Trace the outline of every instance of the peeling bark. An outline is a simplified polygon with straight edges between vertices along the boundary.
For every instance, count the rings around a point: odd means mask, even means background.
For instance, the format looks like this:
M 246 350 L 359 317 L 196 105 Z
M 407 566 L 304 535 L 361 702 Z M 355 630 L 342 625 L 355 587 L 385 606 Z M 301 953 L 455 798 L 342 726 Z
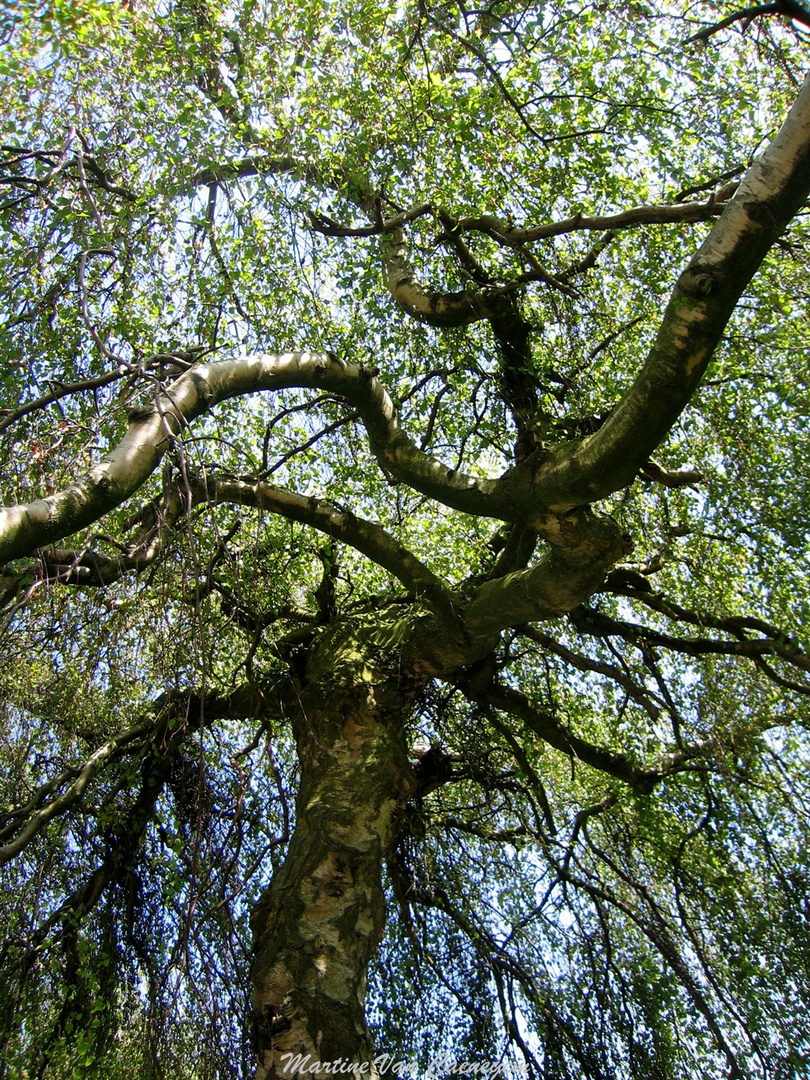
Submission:
M 406 804 L 418 789 L 418 778 L 410 760 L 405 728 L 417 694 L 432 677 L 460 672 L 492 650 L 504 625 L 569 609 L 592 592 L 608 564 L 624 550 L 624 538 L 614 522 L 586 514 L 569 522 L 568 544 L 532 570 L 487 583 L 450 619 L 414 607 L 398 607 L 333 621 L 313 644 L 288 709 L 296 738 L 301 774 L 295 825 L 287 857 L 256 906 L 251 921 L 254 934 L 254 1029 L 257 1059 L 256 1080 L 290 1078 L 303 1071 L 320 1079 L 356 1062 L 368 1077 L 376 1077 L 373 1042 L 364 1015 L 367 967 L 383 936 L 385 909 L 381 872 Z M 549 720 L 539 733 L 552 745 L 640 786 L 655 782 L 659 775 L 634 768 L 619 755 L 599 751 Z
M 369 1062 L 366 1075 L 375 1077 L 373 1044 L 364 1017 L 367 966 L 382 937 L 385 915 L 381 868 L 394 836 L 398 815 L 416 788 L 416 778 L 409 759 L 404 727 L 414 688 L 403 684 L 393 661 L 403 626 L 373 617 L 363 626 L 339 621 L 325 631 L 310 656 L 293 717 L 301 770 L 296 822 L 287 857 L 254 911 L 254 1016 L 258 1079 L 296 1076 L 295 1056 L 308 1060 L 307 1073 L 316 1077 L 331 1075 L 314 1063 Z

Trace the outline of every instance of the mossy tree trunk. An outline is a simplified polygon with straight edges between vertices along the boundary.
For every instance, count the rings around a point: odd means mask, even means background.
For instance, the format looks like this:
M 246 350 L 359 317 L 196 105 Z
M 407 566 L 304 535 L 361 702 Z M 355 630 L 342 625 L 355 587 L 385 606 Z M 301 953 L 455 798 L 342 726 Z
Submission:
M 287 857 L 254 911 L 254 1010 L 259 1078 L 295 1076 L 297 1054 L 308 1071 L 317 1062 L 373 1062 L 373 1046 L 364 1015 L 367 966 L 382 937 L 385 917 L 382 864 L 394 836 L 399 815 L 418 783 L 410 761 L 405 729 L 415 687 L 406 685 L 396 665 L 397 631 L 342 621 L 326 630 L 308 656 L 303 677 L 295 684 L 293 718 L 301 771 L 295 825 Z M 309 1075 L 328 1075 L 318 1069 Z

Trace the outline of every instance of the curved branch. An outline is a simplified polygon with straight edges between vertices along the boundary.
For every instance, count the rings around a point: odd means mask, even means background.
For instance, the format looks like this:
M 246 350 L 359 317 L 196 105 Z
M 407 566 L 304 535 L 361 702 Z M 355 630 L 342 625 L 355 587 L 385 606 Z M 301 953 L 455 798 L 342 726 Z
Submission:
M 131 412 L 129 431 L 111 454 L 65 491 L 36 502 L 0 510 L 0 564 L 87 526 L 124 501 L 144 483 L 174 439 L 190 421 L 229 397 L 290 387 L 315 387 L 344 396 L 357 407 L 369 432 L 371 449 L 384 469 L 421 492 L 465 512 L 527 524 L 546 535 L 561 528 L 557 514 L 600 499 L 629 484 L 688 403 L 742 293 L 774 242 L 805 202 L 810 191 L 810 82 L 808 78 L 779 133 L 747 175 L 717 224 L 678 281 L 648 361 L 623 399 L 595 433 L 583 441 L 556 447 L 525 468 L 513 469 L 497 481 L 481 480 L 455 473 L 419 450 L 400 429 L 390 397 L 370 370 L 345 364 L 327 352 L 265 355 L 199 365 L 184 374 L 148 408 Z M 441 302 L 417 286 L 395 232 L 387 242 L 389 279 L 416 312 L 439 314 L 448 326 L 487 316 L 491 299 L 486 293 Z
M 552 635 L 544 634 L 532 627 L 523 627 L 520 634 L 561 659 L 567 664 L 583 672 L 594 672 L 605 676 L 623 688 L 628 696 L 644 709 L 654 723 L 658 720 L 661 709 L 647 690 L 633 680 L 626 672 L 616 666 L 581 655 L 567 648 Z
M 705 43 L 715 34 L 740 21 L 748 23 L 757 17 L 776 14 L 810 27 L 810 12 L 795 0 L 775 0 L 775 2 L 752 5 L 737 11 L 724 19 L 707 27 L 686 39 L 684 45 L 696 42 Z
M 649 591 L 649 583 L 644 582 L 648 588 L 639 590 L 638 585 L 631 591 L 626 589 L 623 594 L 630 596 L 648 608 L 666 616 L 667 618 L 703 628 L 711 628 L 726 632 L 738 638 L 742 636 L 744 631 L 752 631 L 772 640 L 776 644 L 786 648 L 792 644 L 790 636 L 783 630 L 758 617 L 740 615 L 716 616 L 686 608 L 665 597 L 661 594 Z M 653 565 L 645 569 L 639 568 L 642 574 L 653 573 L 663 565 L 654 557 Z
M 724 209 L 723 200 L 717 196 L 704 203 L 692 202 L 675 204 L 645 205 L 631 208 L 612 214 L 588 216 L 579 213 L 569 218 L 543 225 L 520 228 L 494 215 L 461 218 L 456 225 L 463 230 L 483 232 L 499 242 L 514 246 L 576 232 L 588 231 L 611 232 L 640 225 L 656 225 L 701 222 L 720 216 Z M 723 197 L 728 198 L 734 189 L 723 188 Z
M 127 369 L 111 371 L 99 377 L 82 380 L 68 384 L 60 384 L 47 393 L 12 410 L 0 410 L 0 433 L 28 414 L 73 394 L 88 390 L 97 390 L 130 374 Z
M 433 289 L 421 283 L 409 258 L 407 247 L 402 229 L 398 228 L 383 236 L 381 247 L 387 284 L 393 298 L 404 311 L 421 322 L 440 328 L 451 328 L 465 326 L 481 320 L 497 317 L 501 312 L 503 289 L 489 288 L 448 293 Z
M 15 567 L 11 572 L 7 567 L 0 584 L 0 610 L 15 600 L 23 586 L 33 580 L 39 583 L 62 583 L 87 588 L 101 588 L 117 581 L 131 572 L 140 573 L 155 563 L 163 552 L 167 541 L 186 505 L 184 494 L 176 490 L 168 490 L 163 500 L 154 500 L 124 524 L 125 530 L 140 522 L 141 527 L 134 541 L 118 556 L 108 556 L 85 547 L 77 550 L 54 547 L 44 547 L 36 551 L 36 563 Z
M 502 283 L 499 290 L 503 292 L 514 287 L 515 283 L 525 283 L 537 281 L 550 285 L 570 296 L 576 295 L 560 276 L 553 275 L 542 266 L 536 256 L 519 241 L 512 239 L 510 226 L 505 226 L 506 231 L 489 230 L 488 235 L 500 245 L 510 248 L 525 262 L 531 267 L 530 271 L 518 275 L 505 287 Z M 463 230 L 459 222 L 446 211 L 440 211 L 439 216 L 445 231 L 439 239 L 453 247 L 461 264 L 473 280 L 482 285 L 494 285 L 495 281 L 477 263 L 462 238 Z
M 141 783 L 133 802 L 123 819 L 112 832 L 109 850 L 101 862 L 27 938 L 25 950 L 20 952 L 10 966 L 10 971 L 19 970 L 25 972 L 36 957 L 47 945 L 47 935 L 61 921 L 62 928 L 57 937 L 65 932 L 66 916 L 70 915 L 78 923 L 93 910 L 107 887 L 126 873 L 142 842 L 149 824 L 154 816 L 156 804 L 168 780 L 170 769 L 170 757 L 153 746 L 144 757 L 141 766 Z
M 178 185 L 178 190 L 187 191 L 190 186 L 194 188 L 233 179 L 269 176 L 289 176 L 295 180 L 303 180 L 324 191 L 337 192 L 346 197 L 362 210 L 373 216 L 374 197 L 370 187 L 364 179 L 347 168 L 332 164 L 326 171 L 313 164 L 289 155 L 260 154 L 229 162 L 225 162 L 198 170 L 192 177 Z
M 528 623 L 557 617 L 573 610 L 600 588 L 609 567 L 629 551 L 628 538 L 612 518 L 599 516 L 582 509 L 560 522 L 560 535 L 551 541 L 551 549 L 536 565 L 481 584 L 476 588 L 463 612 L 465 626 L 470 637 L 489 637 L 508 627 L 517 627 Z
M 646 918 L 642 910 L 629 900 L 625 899 L 583 868 L 582 875 L 573 875 L 566 864 L 556 866 L 561 879 L 580 889 L 593 899 L 601 899 L 626 914 L 655 946 L 703 1016 L 729 1066 L 729 1080 L 743 1080 L 737 1060 L 703 991 L 695 978 L 679 948 L 660 906 L 639 878 L 626 873 L 598 846 L 591 841 L 586 832 L 588 845 L 601 861 L 643 900 L 649 914 Z
M 498 480 L 479 479 L 451 469 L 418 448 L 400 428 L 392 400 L 371 369 L 342 362 L 331 353 L 258 354 L 225 361 L 198 364 L 183 374 L 150 404 L 130 410 L 128 432 L 109 454 L 66 489 L 32 503 L 0 508 L 0 565 L 54 542 L 95 522 L 129 498 L 151 475 L 177 436 L 195 419 L 227 399 L 265 391 L 275 391 L 296 387 L 322 390 L 343 397 L 357 408 L 369 435 L 370 447 L 386 474 L 439 501 L 467 513 L 527 524 L 546 536 L 562 531 L 556 515 L 549 515 L 539 503 L 530 470 L 511 470 Z
M 731 620 L 727 620 L 722 628 L 735 635 L 737 639 L 732 641 L 709 638 L 686 638 L 673 636 L 641 625 L 611 618 L 594 609 L 583 607 L 570 615 L 573 625 L 582 633 L 599 637 L 620 637 L 628 641 L 645 646 L 657 646 L 690 656 L 737 656 L 750 659 L 759 664 L 764 656 L 775 656 L 801 671 L 810 671 L 810 658 L 789 642 L 765 638 L 751 639 L 744 637 L 739 628 L 735 629 Z M 791 683 L 793 688 L 805 694 L 810 694 L 810 684 Z M 643 593 L 638 599 L 644 599 Z
M 705 475 L 699 470 L 671 470 L 664 467 L 658 462 L 651 458 L 641 468 L 641 474 L 648 480 L 659 483 L 669 488 L 677 488 L 696 485 L 700 483 L 705 479 Z
M 426 202 L 418 204 L 410 210 L 403 211 L 389 219 L 385 220 L 380 215 L 375 223 L 369 226 L 344 226 L 322 213 L 306 210 L 307 215 L 314 230 L 324 235 L 334 237 L 368 237 L 391 232 L 412 221 L 432 212 L 434 208 L 431 203 Z
M 444 616 L 451 608 L 450 594 L 446 583 L 380 526 L 358 517 L 349 511 L 323 500 L 299 495 L 291 491 L 258 481 L 226 480 L 208 475 L 189 477 L 189 488 L 194 502 L 233 503 L 271 511 L 288 519 L 313 526 L 322 532 L 353 547 L 390 572 L 417 596 L 422 596 Z

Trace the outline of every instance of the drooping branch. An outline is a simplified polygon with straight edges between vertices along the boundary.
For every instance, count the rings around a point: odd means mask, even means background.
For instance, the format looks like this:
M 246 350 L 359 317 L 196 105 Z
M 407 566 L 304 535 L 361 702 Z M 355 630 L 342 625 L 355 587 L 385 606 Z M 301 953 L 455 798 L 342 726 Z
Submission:
M 484 233 L 501 246 L 516 248 L 535 241 L 580 232 L 610 233 L 639 226 L 698 223 L 719 217 L 739 185 L 726 182 L 704 202 L 683 202 L 641 205 L 611 214 L 591 215 L 577 214 L 567 218 L 538 225 L 519 226 L 495 215 L 484 215 L 455 218 L 445 209 L 430 203 L 419 203 L 388 218 L 379 216 L 371 189 L 354 175 L 333 167 L 330 173 L 290 156 L 258 155 L 210 166 L 195 173 L 188 184 L 192 189 L 233 179 L 268 176 L 289 176 L 309 182 L 315 187 L 328 192 L 338 191 L 368 213 L 372 220 L 370 225 L 350 225 L 339 222 L 318 211 L 307 210 L 312 227 L 323 235 L 360 238 L 388 234 L 393 248 L 402 245 L 403 238 L 395 235 L 403 225 L 432 213 L 436 214 L 446 230 Z M 551 275 L 538 274 L 534 279 L 559 284 Z M 413 272 L 407 259 L 403 267 Z
M 746 632 L 756 633 L 772 641 L 775 646 L 779 646 L 798 655 L 803 655 L 789 635 L 782 629 L 758 617 L 741 615 L 716 616 L 704 611 L 698 611 L 684 607 L 659 593 L 645 590 L 640 593 L 632 589 L 627 589 L 624 595 L 630 595 L 649 609 L 664 615 L 671 620 L 706 629 L 710 628 L 725 632 L 736 637 L 745 636 Z M 660 569 L 663 564 L 659 565 L 654 560 L 653 569 Z
M 51 390 L 35 399 L 27 402 L 12 410 L 0 410 L 0 434 L 8 428 L 25 416 L 73 394 L 89 390 L 99 389 L 125 377 L 128 373 L 125 369 L 110 372 L 92 379 L 79 380 L 73 383 L 55 385 Z
M 49 150 L 9 145 L 0 145 L 0 187 L 22 190 L 22 195 L 3 204 L 4 208 L 35 197 L 43 197 L 58 178 L 70 172 L 75 172 L 83 186 L 90 185 L 129 203 L 136 202 L 136 197 L 131 190 L 114 182 L 91 151 L 89 144 L 81 132 L 73 128 L 60 149 Z M 69 151 L 71 145 L 76 146 L 76 153 L 70 158 Z M 43 170 L 40 176 L 33 170 L 37 165 Z
M 710 1002 L 678 946 L 671 922 L 665 910 L 639 876 L 627 872 L 599 846 L 594 843 L 588 834 L 587 817 L 612 809 L 613 801 L 609 798 L 602 803 L 583 812 L 582 832 L 588 847 L 611 873 L 630 890 L 630 896 L 623 896 L 620 891 L 594 875 L 589 867 L 581 866 L 579 874 L 572 872 L 570 853 L 562 863 L 556 863 L 555 868 L 560 880 L 574 886 L 595 901 L 603 901 L 625 914 L 654 945 L 704 1018 L 720 1050 L 727 1059 L 730 1080 L 742 1080 L 743 1074 Z
M 118 758 L 133 742 L 139 745 L 142 737 L 155 730 L 155 718 L 150 716 L 106 741 L 87 760 L 81 767 L 67 771 L 38 789 L 28 803 L 3 814 L 3 825 L 0 829 L 0 839 L 14 836 L 0 848 L 0 866 L 4 865 L 19 854 L 50 821 L 64 813 L 82 799 L 92 779 L 107 765 Z M 46 803 L 47 797 L 66 783 L 70 784 L 61 794 Z
M 518 982 L 522 992 L 545 1020 L 570 1028 L 570 1023 L 560 1015 L 547 996 L 540 992 L 534 976 L 516 955 L 517 950 L 511 951 L 492 934 L 478 914 L 471 918 L 452 902 L 446 891 L 434 882 L 428 887 L 415 882 L 402 862 L 392 860 L 389 866 L 394 886 L 407 908 L 407 915 L 410 920 L 411 906 L 436 910 L 450 919 L 483 961 L 497 988 L 497 996 L 505 1027 L 511 1041 L 523 1055 L 528 1076 L 541 1075 L 539 1061 L 520 1032 L 520 1027 L 515 1019 L 514 999 L 506 991 L 513 981 Z M 413 939 L 419 958 L 429 963 L 439 979 L 471 1015 L 475 1015 L 475 1010 L 437 964 L 430 951 L 423 948 L 417 935 L 413 931 Z M 576 1047 L 576 1035 L 572 1032 L 572 1042 Z M 507 1005 L 507 998 L 511 998 L 511 1009 Z
M 323 235 L 335 237 L 368 237 L 393 232 L 408 223 L 433 211 L 432 203 L 420 203 L 408 210 L 404 210 L 391 218 L 383 219 L 380 213 L 375 215 L 377 219 L 371 226 L 347 226 L 335 221 L 323 213 L 307 211 L 313 229 Z
M 170 691 L 161 695 L 139 721 L 106 740 L 81 764 L 63 771 L 60 775 L 42 784 L 25 804 L 5 810 L 0 817 L 0 841 L 6 841 L 0 848 L 0 866 L 17 857 L 50 822 L 60 817 L 83 799 L 95 777 L 122 757 L 167 752 L 170 744 L 178 747 L 190 733 L 221 718 L 257 718 L 274 711 L 281 687 L 273 680 L 266 680 L 262 685 L 246 684 L 227 694 L 210 694 Z
M 131 573 L 140 573 L 155 563 L 164 551 L 167 541 L 185 508 L 185 495 L 176 489 L 168 488 L 163 498 L 154 500 L 124 525 L 125 530 L 136 524 L 140 525 L 137 535 L 121 554 L 113 556 L 106 555 L 85 546 L 78 550 L 46 546 L 35 551 L 36 561 L 31 564 L 5 568 L 0 584 L 0 609 L 15 601 L 22 590 L 30 587 L 31 582 L 68 584 L 86 588 L 100 588 L 113 583 Z
M 168 781 L 171 764 L 170 747 L 160 749 L 153 747 L 145 755 L 141 764 L 141 783 L 133 802 L 123 818 L 111 828 L 108 852 L 101 862 L 27 938 L 24 949 L 20 950 L 6 973 L 6 977 L 16 970 L 25 974 L 37 957 L 48 945 L 48 935 L 61 923 L 61 930 L 53 934 L 51 938 L 62 936 L 70 924 L 77 925 L 95 908 L 107 888 L 116 881 L 120 881 L 128 872 L 145 836 L 147 827 L 154 816 L 156 804 Z
M 188 193 L 189 188 L 203 187 L 229 180 L 256 177 L 289 177 L 295 180 L 304 180 L 320 190 L 331 193 L 338 192 L 376 221 L 376 203 L 373 191 L 367 181 L 351 170 L 334 163 L 323 169 L 316 165 L 287 154 L 259 154 L 199 169 L 189 180 L 181 182 L 178 186 L 178 192 Z
M 643 769 L 626 756 L 593 744 L 575 734 L 549 713 L 539 708 L 522 693 L 500 684 L 493 679 L 480 685 L 474 676 L 456 680 L 456 685 L 467 698 L 477 704 L 491 707 L 521 720 L 531 732 L 549 745 L 570 757 L 618 779 L 639 791 L 647 793 L 669 772 L 675 767 L 670 759 L 657 768 Z

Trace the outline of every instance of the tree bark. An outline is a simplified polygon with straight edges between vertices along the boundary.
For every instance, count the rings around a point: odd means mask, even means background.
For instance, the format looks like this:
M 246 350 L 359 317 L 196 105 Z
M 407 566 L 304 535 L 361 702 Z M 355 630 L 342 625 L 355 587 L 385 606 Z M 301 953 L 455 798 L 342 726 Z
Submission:
M 396 661 L 403 625 L 384 612 L 359 622 L 338 621 L 323 632 L 308 657 L 302 682 L 296 684 L 292 719 L 302 774 L 296 804 L 296 821 L 286 860 L 257 904 L 252 920 L 254 935 L 254 1024 L 257 1058 L 257 1080 L 298 1075 L 326 1076 L 343 1065 L 358 1063 L 364 1075 L 375 1076 L 373 1044 L 364 1016 L 367 966 L 382 937 L 385 915 L 382 873 L 383 858 L 393 839 L 399 814 L 416 787 L 416 777 L 410 762 L 404 726 L 416 687 L 404 683 Z

